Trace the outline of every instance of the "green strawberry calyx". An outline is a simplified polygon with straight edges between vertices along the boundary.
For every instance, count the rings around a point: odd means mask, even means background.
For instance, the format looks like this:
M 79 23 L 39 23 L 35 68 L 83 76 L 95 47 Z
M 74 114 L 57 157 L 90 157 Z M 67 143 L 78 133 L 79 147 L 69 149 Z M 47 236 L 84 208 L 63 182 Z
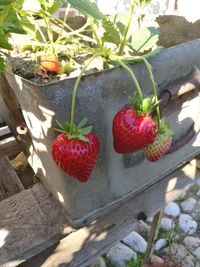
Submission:
M 163 118 L 159 120 L 159 123 L 158 123 L 158 119 L 156 118 L 154 118 L 157 124 L 158 125 L 159 125 L 158 132 L 159 137 L 162 138 L 170 137 L 176 134 L 175 133 L 175 132 L 171 130 L 171 126 L 170 123 L 165 120 L 165 117 L 163 117 Z
M 83 140 L 81 141 L 87 142 L 89 141 L 87 137 L 85 136 L 88 134 L 92 131 L 93 126 L 84 126 L 87 124 L 88 120 L 87 118 L 83 118 L 77 125 L 73 124 L 73 128 L 71 130 L 70 125 L 70 123 L 66 121 L 67 122 L 61 123 L 57 120 L 56 121 L 60 129 L 56 128 L 50 128 L 58 132 L 65 133 L 67 134 L 67 138 L 70 139 Z
M 155 96 L 151 95 L 146 97 L 142 99 L 136 94 L 137 95 L 133 98 L 129 96 L 129 100 L 132 105 L 137 112 L 139 116 L 141 115 L 148 114 L 152 113 L 157 106 L 159 105 L 159 101 L 156 101 Z

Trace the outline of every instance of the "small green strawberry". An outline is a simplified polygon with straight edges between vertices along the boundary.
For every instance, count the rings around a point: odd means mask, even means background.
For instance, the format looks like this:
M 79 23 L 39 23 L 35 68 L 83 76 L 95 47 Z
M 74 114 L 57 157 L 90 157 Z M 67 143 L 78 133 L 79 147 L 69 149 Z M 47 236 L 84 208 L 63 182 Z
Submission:
M 174 132 L 170 130 L 170 124 L 163 119 L 160 122 L 159 132 L 158 133 L 153 143 L 148 146 L 144 149 L 144 154 L 147 160 L 151 161 L 152 162 L 158 161 L 169 149 L 171 145 L 172 141 L 172 136 L 174 133 Z

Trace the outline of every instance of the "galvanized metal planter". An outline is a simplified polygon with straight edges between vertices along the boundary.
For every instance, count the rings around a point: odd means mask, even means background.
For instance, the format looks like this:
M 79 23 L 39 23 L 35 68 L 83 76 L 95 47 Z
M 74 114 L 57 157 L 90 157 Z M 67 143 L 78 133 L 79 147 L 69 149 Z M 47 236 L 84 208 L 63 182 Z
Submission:
M 119 67 L 89 75 L 83 77 L 79 86 L 76 105 L 76 118 L 78 122 L 84 115 L 88 118 L 101 142 L 99 158 L 88 183 L 83 184 L 66 175 L 56 166 L 51 157 L 51 143 L 57 134 L 49 129 L 55 126 L 55 115 L 60 122 L 69 119 L 71 102 L 71 97 L 75 79 L 67 79 L 45 85 L 37 85 L 11 73 L 5 73 L 5 77 L 8 82 L 7 86 L 14 91 L 22 109 L 25 120 L 29 130 L 36 153 L 31 152 L 30 162 L 39 177 L 49 190 L 65 209 L 73 225 L 78 227 L 115 208 L 125 201 L 165 176 L 200 152 L 199 122 L 198 118 L 200 110 L 200 101 L 197 88 L 199 81 L 194 69 L 200 67 L 200 40 L 196 40 L 164 50 L 151 61 L 159 91 L 159 95 L 163 97 L 162 108 L 163 112 L 171 123 L 173 129 L 176 133 L 171 153 L 165 156 L 156 163 L 150 163 L 144 159 L 142 152 L 124 155 L 119 155 L 114 151 L 112 142 L 112 120 L 116 112 L 128 103 L 127 97 L 134 94 L 135 89 L 129 76 Z M 131 66 L 135 73 L 145 94 L 149 94 L 151 90 L 151 84 L 144 64 L 136 64 Z M 5 80 L 4 86 L 1 90 L 5 100 L 6 96 Z

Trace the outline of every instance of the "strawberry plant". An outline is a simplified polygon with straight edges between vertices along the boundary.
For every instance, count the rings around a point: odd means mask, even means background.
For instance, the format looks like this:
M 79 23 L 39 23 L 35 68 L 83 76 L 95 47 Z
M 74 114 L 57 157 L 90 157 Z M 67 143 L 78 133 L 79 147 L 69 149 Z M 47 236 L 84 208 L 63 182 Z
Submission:
M 0 49 L 12 50 L 12 46 L 9 41 L 9 37 L 11 33 L 17 33 L 24 34 L 25 32 L 15 11 L 14 6 L 15 1 L 13 0 L 1 0 L 0 5 Z M 3 71 L 5 68 L 5 63 L 4 58 L 1 53 L 0 56 L 0 71 Z

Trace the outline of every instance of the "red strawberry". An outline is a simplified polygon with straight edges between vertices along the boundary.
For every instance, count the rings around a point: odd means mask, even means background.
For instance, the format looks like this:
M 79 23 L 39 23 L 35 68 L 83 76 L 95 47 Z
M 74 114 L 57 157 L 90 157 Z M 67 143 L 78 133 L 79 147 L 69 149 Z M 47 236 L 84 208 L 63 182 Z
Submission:
M 155 122 L 150 115 L 146 114 L 141 115 L 132 107 L 124 108 L 117 113 L 114 118 L 112 128 L 114 143 L 114 147 L 117 153 L 123 154 L 124 153 L 131 153 L 144 148 L 150 144 L 155 140 L 157 132 L 157 126 Z
M 46 55 L 42 55 L 40 59 L 40 63 L 43 69 L 47 71 L 47 72 L 56 73 L 56 75 L 59 71 L 59 61 L 57 57 L 55 55 L 51 54 L 44 54 Z
M 56 164 L 69 175 L 73 177 L 82 182 L 86 182 L 91 174 L 93 168 L 96 162 L 99 150 L 100 143 L 96 135 L 91 132 L 92 127 L 90 126 L 82 128 L 88 120 L 84 118 L 78 125 L 79 126 L 74 125 L 72 133 L 70 133 L 70 126 L 68 122 L 66 122 L 63 124 L 58 123 L 61 129 L 53 129 L 62 132 L 53 142 L 52 147 L 52 157 Z
M 144 154 L 147 159 L 152 162 L 154 162 L 158 160 L 167 152 L 171 145 L 172 141 L 172 137 L 168 135 L 162 135 L 159 134 L 154 141 L 154 142 L 144 149 Z

